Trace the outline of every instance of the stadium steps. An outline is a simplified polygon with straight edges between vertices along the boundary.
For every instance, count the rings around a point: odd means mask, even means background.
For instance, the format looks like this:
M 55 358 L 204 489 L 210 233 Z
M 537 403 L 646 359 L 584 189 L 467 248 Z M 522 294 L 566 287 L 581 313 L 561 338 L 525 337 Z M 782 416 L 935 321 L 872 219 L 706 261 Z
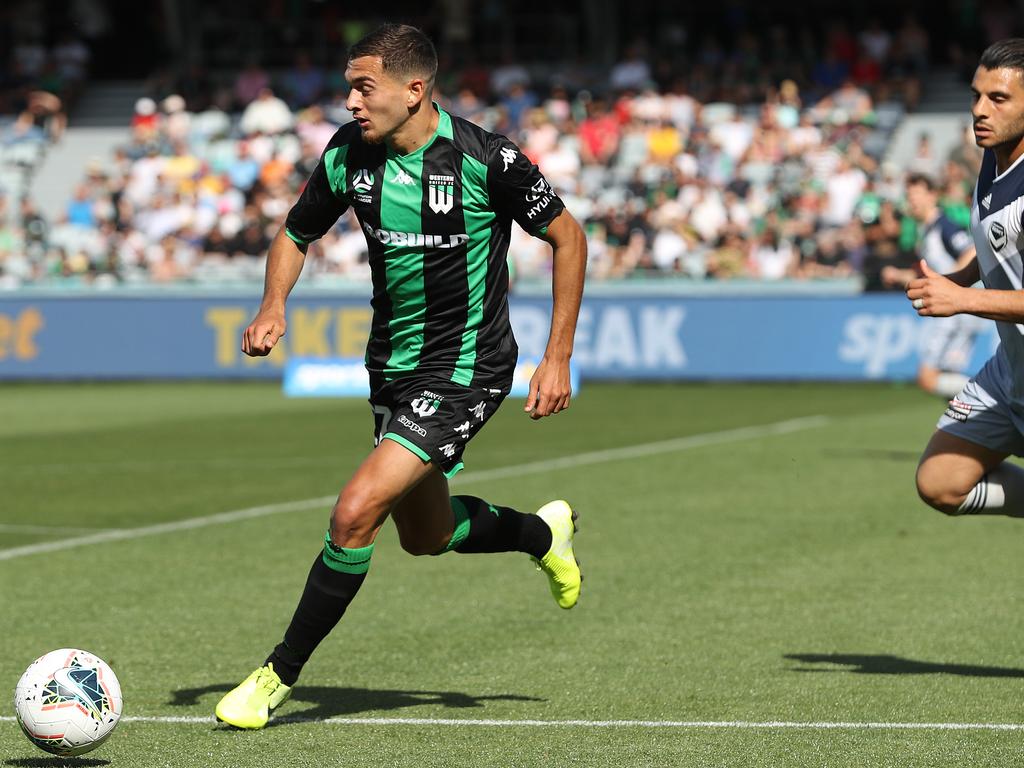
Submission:
M 922 100 L 915 112 L 906 116 L 897 128 L 884 158 L 901 169 L 912 167 L 917 150 L 920 136 L 926 133 L 931 137 L 932 157 L 937 159 L 936 172 L 941 171 L 941 165 L 951 150 L 960 143 L 963 132 L 970 123 L 970 93 L 968 84 L 952 70 L 937 70 L 929 74 L 924 84 Z
M 63 215 L 76 185 L 84 181 L 86 169 L 90 161 L 98 161 L 104 165 L 108 163 L 116 146 L 126 143 L 129 136 L 127 119 L 118 127 L 69 127 L 60 143 L 49 147 L 43 160 L 32 178 L 30 193 L 42 213 L 48 220 L 53 221 Z
M 968 112 L 971 106 L 969 83 L 959 74 L 955 70 L 947 69 L 940 69 L 929 73 L 923 85 L 922 99 L 916 111 L 917 114 L 942 114 L 957 113 L 962 115 Z
M 136 100 L 145 95 L 145 83 L 141 81 L 103 81 L 90 85 L 83 94 L 69 118 L 69 125 L 76 127 L 126 127 L 134 113 L 134 107 Z

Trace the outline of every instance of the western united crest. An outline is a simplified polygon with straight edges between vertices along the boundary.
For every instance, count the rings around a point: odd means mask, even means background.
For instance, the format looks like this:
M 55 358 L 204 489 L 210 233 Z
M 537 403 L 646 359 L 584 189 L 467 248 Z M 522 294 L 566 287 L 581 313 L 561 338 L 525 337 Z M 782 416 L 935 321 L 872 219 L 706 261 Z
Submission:
M 431 174 L 428 183 L 428 203 L 431 210 L 435 213 L 441 214 L 450 212 L 454 206 L 454 177 L 449 175 Z

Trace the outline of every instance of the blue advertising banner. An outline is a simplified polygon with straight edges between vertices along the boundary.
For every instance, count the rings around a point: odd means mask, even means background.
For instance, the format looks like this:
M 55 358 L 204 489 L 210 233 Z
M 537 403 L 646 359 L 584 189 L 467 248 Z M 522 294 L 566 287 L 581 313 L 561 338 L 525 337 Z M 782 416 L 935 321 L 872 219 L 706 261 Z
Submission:
M 918 318 L 900 294 L 840 297 L 777 296 L 709 297 L 587 297 L 581 310 L 573 359 L 583 379 L 913 379 L 927 319 Z M 280 378 L 289 359 L 362 358 L 372 313 L 366 301 L 351 297 L 295 296 L 290 300 L 287 335 L 268 358 L 247 358 L 240 350 L 241 333 L 251 319 L 260 301 L 205 296 L 10 296 L 0 298 L 0 379 L 143 378 Z M 516 297 L 509 307 L 522 362 L 542 358 L 550 325 L 550 300 Z M 996 347 L 995 327 L 989 322 L 977 345 L 969 371 L 975 371 Z

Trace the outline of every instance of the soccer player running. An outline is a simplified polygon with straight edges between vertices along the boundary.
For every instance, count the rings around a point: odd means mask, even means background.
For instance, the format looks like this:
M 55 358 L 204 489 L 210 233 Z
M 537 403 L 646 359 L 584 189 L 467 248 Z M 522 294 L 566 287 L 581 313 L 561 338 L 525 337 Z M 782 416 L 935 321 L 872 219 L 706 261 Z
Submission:
M 1001 343 L 995 354 L 950 403 L 924 452 L 916 474 L 918 492 L 925 502 L 948 515 L 991 514 L 1024 517 L 1024 469 L 1006 461 L 1009 455 L 1024 456 L 1024 265 L 1021 258 L 1024 244 L 1024 74 L 1024 38 L 1012 38 L 995 43 L 984 51 L 972 81 L 973 119 L 976 141 L 985 151 L 974 195 L 971 222 L 977 257 L 958 271 L 944 277 L 922 264 L 923 277 L 910 281 L 906 294 L 921 316 L 940 317 L 967 314 L 995 320 Z M 981 277 L 984 289 L 969 288 Z
M 553 246 L 553 313 L 548 345 L 531 382 L 525 409 L 535 420 L 564 410 L 570 403 L 569 363 L 585 274 L 586 244 L 582 230 L 536 168 L 511 141 L 445 112 L 430 100 L 438 63 L 432 42 L 415 27 L 387 23 L 351 47 L 345 77 L 352 87 L 346 104 L 355 119 L 337 131 L 269 250 L 263 302 L 242 340 L 242 351 L 253 356 L 268 354 L 285 332 L 285 301 L 301 271 L 308 244 L 324 235 L 347 208 L 353 207 L 368 241 L 374 314 L 366 354 L 377 445 L 339 493 L 321 553 L 316 556 L 292 620 L 265 663 L 216 705 L 217 718 L 239 728 L 260 728 L 289 696 L 305 662 L 342 616 L 366 577 L 378 532 L 389 515 L 395 523 L 402 548 L 415 555 L 520 551 L 530 555 L 548 576 L 550 589 L 559 607 L 572 608 L 578 600 L 582 578 L 573 548 L 576 514 L 565 501 L 553 501 L 530 515 L 468 495 L 449 496 L 448 479 L 461 469 L 463 450 L 508 394 L 518 353 L 508 318 L 506 257 L 512 220 Z
M 939 205 L 939 191 L 934 181 L 926 175 L 914 173 L 909 176 L 907 182 L 907 201 L 909 213 L 923 228 L 919 241 L 919 256 L 932 272 L 945 273 L 957 272 L 975 260 L 975 249 L 970 235 L 943 213 Z M 969 362 L 976 338 L 985 321 L 970 315 L 960 315 L 951 317 L 937 318 L 928 323 L 923 340 L 917 382 L 922 389 L 948 399 L 957 394 L 969 379 L 962 372 Z M 904 286 L 921 275 L 919 269 L 902 269 L 887 265 L 880 276 L 887 285 Z

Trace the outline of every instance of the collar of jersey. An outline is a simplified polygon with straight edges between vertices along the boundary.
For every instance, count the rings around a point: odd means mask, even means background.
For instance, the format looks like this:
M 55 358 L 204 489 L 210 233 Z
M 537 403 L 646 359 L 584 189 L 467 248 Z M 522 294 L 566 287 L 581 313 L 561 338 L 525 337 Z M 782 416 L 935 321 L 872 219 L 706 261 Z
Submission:
M 439 106 L 437 102 L 432 102 L 433 108 L 438 112 L 439 116 L 438 125 L 428 141 L 412 152 L 405 154 L 400 154 L 394 151 L 390 146 L 386 146 L 386 154 L 388 158 L 406 159 L 413 158 L 427 150 L 434 142 L 441 133 L 446 120 L 450 122 L 450 118 L 446 112 Z
M 1015 160 L 1007 169 L 993 178 L 993 183 L 999 182 L 1014 170 L 1024 159 L 1024 154 L 1023 154 Z

